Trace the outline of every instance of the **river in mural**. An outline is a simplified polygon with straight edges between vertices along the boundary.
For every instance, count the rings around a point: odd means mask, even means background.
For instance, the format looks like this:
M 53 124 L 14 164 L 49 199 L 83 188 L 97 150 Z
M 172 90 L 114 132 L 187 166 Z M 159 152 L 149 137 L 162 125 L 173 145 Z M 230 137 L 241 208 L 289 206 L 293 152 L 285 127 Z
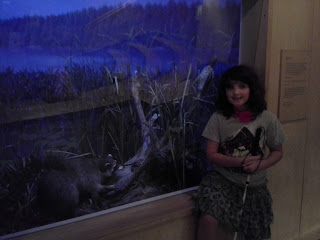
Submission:
M 216 85 L 222 72 L 238 62 L 241 0 L 194 0 L 169 1 L 148 0 L 114 1 L 102 0 L 84 1 L 66 0 L 49 3 L 44 1 L 32 0 L 27 1 L 0 1 L 0 8 L 0 184 L 0 236 L 107 209 L 190 187 L 196 186 L 206 170 L 205 156 L 201 134 L 207 120 L 214 111 L 214 98 Z

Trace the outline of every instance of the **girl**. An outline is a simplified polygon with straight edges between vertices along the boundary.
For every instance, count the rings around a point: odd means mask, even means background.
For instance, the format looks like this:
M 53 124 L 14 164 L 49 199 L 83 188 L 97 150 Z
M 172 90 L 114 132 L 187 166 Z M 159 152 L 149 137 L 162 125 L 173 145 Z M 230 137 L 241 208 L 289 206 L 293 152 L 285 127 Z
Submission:
M 207 160 L 215 167 L 203 179 L 199 186 L 198 191 L 195 195 L 196 208 L 200 214 L 198 230 L 198 240 L 218 240 L 218 223 L 235 232 L 242 232 L 246 240 L 259 240 L 271 238 L 270 225 L 273 221 L 272 200 L 267 185 L 266 170 L 278 162 L 283 156 L 282 144 L 286 139 L 285 135 L 278 119 L 270 112 L 266 110 L 265 93 L 254 70 L 247 66 L 242 65 L 232 67 L 222 75 L 218 89 L 216 104 L 216 111 L 209 120 L 202 135 L 207 139 Z M 269 154 L 264 156 L 265 147 L 269 148 Z

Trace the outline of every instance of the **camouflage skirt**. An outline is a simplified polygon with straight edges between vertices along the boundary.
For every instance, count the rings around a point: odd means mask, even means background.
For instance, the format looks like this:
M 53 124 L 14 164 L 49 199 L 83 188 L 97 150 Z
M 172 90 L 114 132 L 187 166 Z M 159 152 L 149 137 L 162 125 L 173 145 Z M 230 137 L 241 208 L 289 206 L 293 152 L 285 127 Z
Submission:
M 271 238 L 270 225 L 273 221 L 272 204 L 272 199 L 269 191 L 266 185 L 255 187 L 248 187 L 245 202 L 243 205 L 242 200 L 244 191 L 244 187 L 239 186 L 232 183 L 220 174 L 214 171 L 212 171 L 205 176 L 200 184 L 197 192 L 193 196 L 196 207 L 196 212 L 200 215 L 209 215 L 218 220 L 219 224 L 221 224 L 231 231 L 236 232 L 236 231 L 240 232 L 244 235 L 246 240 L 259 240 Z M 240 217 L 241 208 L 243 209 Z

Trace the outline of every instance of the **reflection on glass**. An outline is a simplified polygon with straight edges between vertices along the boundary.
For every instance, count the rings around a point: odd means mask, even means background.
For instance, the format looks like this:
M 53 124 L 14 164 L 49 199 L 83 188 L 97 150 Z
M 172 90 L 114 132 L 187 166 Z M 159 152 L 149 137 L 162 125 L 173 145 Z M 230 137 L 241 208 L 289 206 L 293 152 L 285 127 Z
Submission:
M 203 128 L 214 109 L 215 84 L 221 72 L 238 62 L 240 14 L 240 0 L 184 1 L 165 1 L 155 0 L 133 1 L 90 1 L 90 5 L 79 5 L 76 0 L 57 1 L 54 6 L 44 1 L 33 0 L 25 2 L 5 1 L 0 2 L 3 11 L 0 21 L 0 140 L 0 236 L 14 232 L 102 210 L 197 185 L 206 167 L 201 135 Z

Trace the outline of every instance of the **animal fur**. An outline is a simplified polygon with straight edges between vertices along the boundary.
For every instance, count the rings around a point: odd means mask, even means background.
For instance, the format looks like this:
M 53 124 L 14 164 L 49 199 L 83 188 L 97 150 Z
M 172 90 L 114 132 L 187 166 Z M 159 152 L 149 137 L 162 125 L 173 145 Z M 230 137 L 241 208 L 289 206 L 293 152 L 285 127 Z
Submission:
M 88 200 L 92 201 L 94 203 L 98 203 L 100 199 L 100 193 L 108 191 L 107 181 L 112 175 L 116 168 L 116 162 L 110 154 L 107 158 L 78 158 L 68 159 L 60 156 L 48 155 L 44 162 L 45 169 L 44 173 L 39 181 L 38 188 L 38 198 L 40 207 L 46 214 L 61 218 L 69 218 L 75 216 L 81 202 Z

